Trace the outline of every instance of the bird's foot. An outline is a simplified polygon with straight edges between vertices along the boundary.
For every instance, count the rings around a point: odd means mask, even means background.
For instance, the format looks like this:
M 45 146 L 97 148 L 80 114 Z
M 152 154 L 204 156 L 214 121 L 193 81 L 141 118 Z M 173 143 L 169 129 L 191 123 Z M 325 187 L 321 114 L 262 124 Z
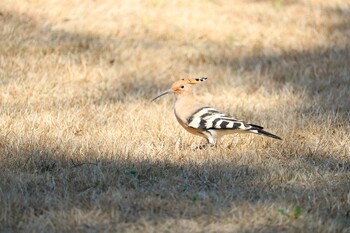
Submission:
M 216 145 L 215 144 L 205 143 L 206 144 L 201 144 L 197 146 L 194 147 L 193 150 L 200 150 L 211 149 L 215 149 L 216 147 Z

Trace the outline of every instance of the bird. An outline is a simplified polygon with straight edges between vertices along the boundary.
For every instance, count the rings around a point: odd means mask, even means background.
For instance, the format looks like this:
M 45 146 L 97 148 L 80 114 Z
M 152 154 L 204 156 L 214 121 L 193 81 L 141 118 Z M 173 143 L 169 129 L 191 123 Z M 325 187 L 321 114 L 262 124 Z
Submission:
M 195 135 L 200 136 L 206 139 L 206 145 L 216 145 L 219 139 L 223 136 L 238 133 L 251 133 L 261 135 L 280 140 L 282 140 L 282 138 L 269 132 L 265 131 L 263 127 L 255 124 L 247 123 L 244 121 L 223 113 L 196 100 L 193 95 L 193 89 L 194 85 L 207 81 L 208 77 L 202 77 L 198 78 L 183 78 L 175 82 L 171 86 L 171 88 L 161 93 L 152 99 L 151 103 L 164 95 L 173 93 L 175 95 L 176 99 L 174 106 L 174 113 L 177 120 L 182 127 L 189 132 Z

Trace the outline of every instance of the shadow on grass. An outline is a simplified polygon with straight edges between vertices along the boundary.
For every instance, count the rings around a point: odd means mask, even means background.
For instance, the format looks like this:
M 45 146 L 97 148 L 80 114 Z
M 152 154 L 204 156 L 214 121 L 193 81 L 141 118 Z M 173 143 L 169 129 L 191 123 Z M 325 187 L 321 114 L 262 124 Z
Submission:
M 343 230 L 350 227 L 350 208 L 348 204 L 350 165 L 348 160 L 343 161 L 317 154 L 302 155 L 294 160 L 290 158 L 286 164 L 281 163 L 279 167 L 242 165 L 223 163 L 206 163 L 186 162 L 175 164 L 164 161 L 135 160 L 131 154 L 129 159 L 120 159 L 118 155 L 114 155 L 108 160 L 94 157 L 77 160 L 52 152 L 39 149 L 22 153 L 23 157 L 13 162 L 10 158 L 2 163 L 0 168 L 1 206 L 3 206 L 1 225 L 12 229 L 38 229 L 41 224 L 46 230 L 55 229 L 125 229 L 133 225 L 142 227 L 144 222 L 158 223 L 170 220 L 186 220 L 219 222 L 223 219 L 229 218 L 237 224 L 242 224 L 242 230 L 252 231 L 261 230 L 272 231 L 276 229 L 298 231 L 307 227 L 312 230 L 321 229 L 326 232 Z M 96 223 L 89 213 L 95 212 L 97 220 L 99 215 L 105 214 L 103 223 Z M 255 211 L 262 215 L 263 225 L 250 224 L 257 217 Z M 300 206 L 302 212 L 296 214 L 290 209 Z M 285 223 L 275 219 L 284 214 Z M 73 216 L 75 211 L 79 212 L 81 219 Z M 61 223 L 65 223 L 65 227 L 61 228 Z M 250 225 L 255 227 L 250 230 Z
M 303 51 L 289 51 L 283 52 L 279 55 L 263 55 L 258 52 L 257 54 L 239 57 L 230 46 L 208 41 L 202 47 L 190 43 L 178 45 L 190 48 L 196 48 L 199 52 L 196 56 L 188 57 L 184 54 L 180 56 L 184 58 L 182 62 L 189 70 L 198 67 L 209 66 L 239 70 L 261 76 L 260 80 L 248 80 L 253 85 L 260 85 L 277 89 L 281 88 L 286 85 L 291 85 L 299 92 L 306 91 L 308 98 L 313 99 L 327 111 L 346 112 L 350 111 L 349 99 L 350 87 L 349 73 L 350 45 L 346 39 L 350 37 L 349 33 L 350 27 L 350 15 L 348 9 L 334 8 L 324 8 L 324 13 L 338 17 L 337 25 L 326 25 L 329 35 L 345 37 L 343 41 L 329 47 L 318 47 Z M 174 42 L 170 40 L 161 41 L 149 39 L 139 40 L 114 37 L 104 37 L 91 34 L 87 35 L 59 30 L 54 30 L 49 26 L 25 17 L 16 15 L 10 12 L 2 12 L 0 18 L 4 27 L 23 29 L 4 34 L 2 41 L 6 48 L 2 48 L 2 54 L 8 59 L 19 54 L 23 55 L 29 54 L 33 59 L 54 54 L 65 58 L 65 66 L 80 66 L 101 67 L 106 70 L 125 70 L 131 57 L 122 57 L 123 49 L 140 50 L 147 52 L 168 47 Z M 155 70 L 153 68 L 140 66 L 140 69 L 126 71 L 117 77 L 112 74 L 105 78 L 113 80 L 108 85 L 102 88 L 100 95 L 94 100 L 95 104 L 126 102 L 133 98 L 145 98 L 150 99 L 160 89 L 167 88 L 173 80 L 157 79 L 157 84 L 155 81 L 160 72 L 168 71 L 167 76 L 171 77 L 171 68 Z M 4 75 L 13 78 L 3 79 L 3 85 L 7 82 L 16 82 L 16 75 L 15 71 L 10 71 L 14 73 Z M 210 53 L 203 49 L 207 46 L 217 48 L 218 53 Z M 25 37 L 20 40 L 13 40 L 17 33 L 23 35 L 23 31 L 27 32 Z M 330 97 L 329 93 L 337 93 L 341 96 L 335 99 Z M 147 61 L 142 60 L 133 64 L 141 64 Z M 27 72 L 24 69 L 16 72 Z M 169 64 L 170 68 L 174 64 Z

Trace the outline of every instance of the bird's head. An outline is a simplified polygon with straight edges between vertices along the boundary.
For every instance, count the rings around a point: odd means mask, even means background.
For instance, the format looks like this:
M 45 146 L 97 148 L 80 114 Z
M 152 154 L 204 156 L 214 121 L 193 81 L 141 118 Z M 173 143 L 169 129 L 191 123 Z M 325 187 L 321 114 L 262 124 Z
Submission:
M 153 97 L 152 102 L 164 95 L 171 93 L 173 93 L 176 95 L 183 95 L 187 93 L 190 94 L 192 94 L 192 86 L 199 83 L 203 82 L 207 80 L 207 77 L 202 77 L 200 78 L 193 78 L 195 79 L 188 78 L 184 78 L 173 83 L 170 89 L 167 90 L 163 92 L 154 98 Z

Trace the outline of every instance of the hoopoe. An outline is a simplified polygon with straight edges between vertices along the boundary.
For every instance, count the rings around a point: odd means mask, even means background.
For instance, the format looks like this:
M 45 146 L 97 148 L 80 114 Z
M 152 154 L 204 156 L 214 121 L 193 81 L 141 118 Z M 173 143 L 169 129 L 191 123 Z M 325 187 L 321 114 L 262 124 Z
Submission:
M 209 144 L 215 144 L 220 137 L 235 133 L 252 133 L 262 135 L 276 139 L 282 140 L 281 138 L 268 132 L 264 131 L 262 126 L 251 124 L 222 113 L 215 109 L 207 106 L 194 99 L 192 89 L 193 85 L 206 81 L 206 77 L 191 79 L 187 78 L 182 79 L 172 84 L 171 88 L 163 92 L 151 100 L 152 102 L 162 96 L 170 93 L 174 93 L 176 97 L 176 101 L 174 107 L 174 112 L 177 120 L 181 126 L 191 133 L 205 138 Z

